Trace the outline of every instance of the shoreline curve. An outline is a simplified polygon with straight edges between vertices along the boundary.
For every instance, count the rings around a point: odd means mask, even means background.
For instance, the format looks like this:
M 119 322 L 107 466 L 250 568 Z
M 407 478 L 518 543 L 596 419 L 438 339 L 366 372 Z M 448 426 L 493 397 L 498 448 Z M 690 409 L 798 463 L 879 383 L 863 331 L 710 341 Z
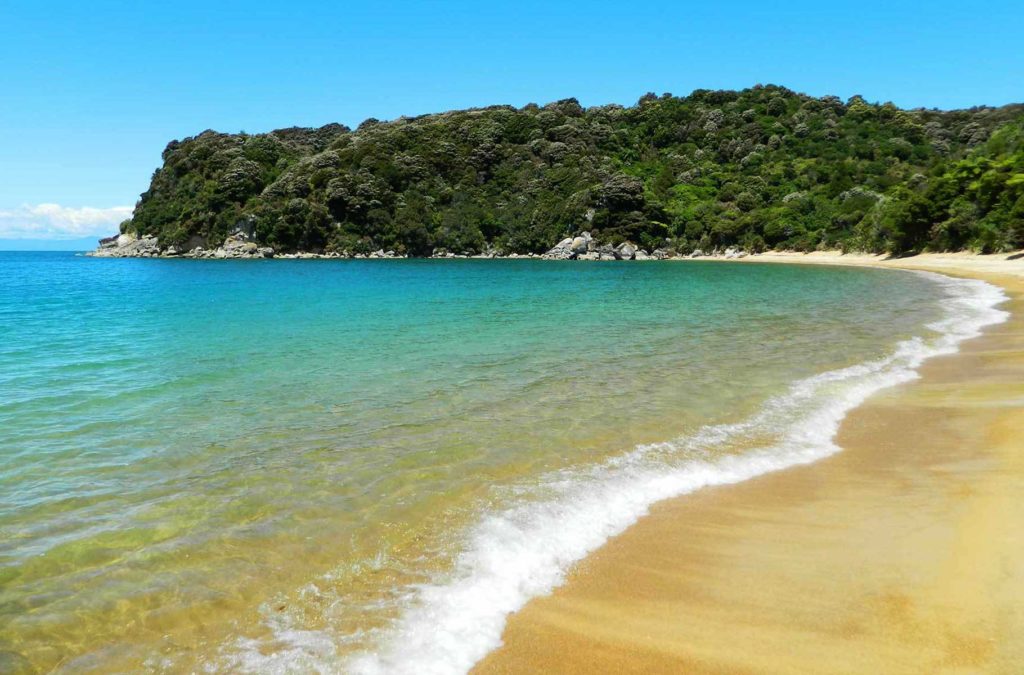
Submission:
M 918 270 L 993 282 L 1009 294 L 1010 319 L 961 344 L 959 351 L 930 359 L 918 368 L 919 380 L 879 391 L 844 417 L 835 440 L 844 451 L 819 461 L 660 501 L 642 518 L 575 565 L 564 584 L 510 616 L 499 647 L 476 664 L 473 673 L 550 672 L 948 672 L 1008 672 L 1024 655 L 1024 506 L 1014 496 L 1024 491 L 1024 466 L 1013 430 L 1024 428 L 1024 262 L 1016 255 L 929 254 L 895 261 L 867 255 L 773 253 L 736 260 L 705 262 L 834 264 Z

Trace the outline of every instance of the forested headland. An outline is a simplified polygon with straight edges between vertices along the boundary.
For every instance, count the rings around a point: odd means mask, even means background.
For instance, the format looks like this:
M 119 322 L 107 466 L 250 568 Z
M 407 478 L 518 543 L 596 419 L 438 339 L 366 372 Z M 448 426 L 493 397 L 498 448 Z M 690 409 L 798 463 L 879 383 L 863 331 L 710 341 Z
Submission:
M 498 106 L 382 121 L 368 119 L 353 130 L 337 123 L 318 128 L 288 128 L 260 134 L 206 132 L 168 145 L 150 186 L 120 230 L 129 235 L 156 237 L 162 248 L 218 247 L 232 233 L 245 230 L 252 241 L 279 251 L 335 252 L 346 256 L 383 249 L 424 257 L 439 249 L 467 254 L 543 252 L 565 238 L 586 230 L 600 241 L 687 252 L 735 246 L 748 251 L 839 249 L 901 253 L 928 250 L 1000 251 L 1024 247 L 1024 105 L 957 110 L 901 109 L 890 103 L 870 103 L 861 98 L 811 97 L 776 86 L 758 86 L 741 91 L 695 91 L 686 97 L 646 94 L 633 106 L 608 105 L 584 108 L 574 99 L 524 107 Z

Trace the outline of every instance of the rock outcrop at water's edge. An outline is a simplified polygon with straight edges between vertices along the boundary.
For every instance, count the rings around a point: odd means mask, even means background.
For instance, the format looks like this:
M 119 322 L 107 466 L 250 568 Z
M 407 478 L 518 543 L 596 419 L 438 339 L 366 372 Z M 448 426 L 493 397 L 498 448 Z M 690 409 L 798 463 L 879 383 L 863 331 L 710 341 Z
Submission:
M 542 259 L 553 260 L 611 261 L 616 260 L 636 260 L 641 261 L 666 259 L 678 256 L 664 249 L 656 249 L 650 252 L 640 248 L 630 242 L 623 242 L 616 246 L 600 243 L 588 232 L 583 232 L 578 236 L 564 239 L 542 255 Z
M 122 234 L 99 240 L 99 248 L 89 254 L 98 257 L 159 257 L 163 252 L 160 247 L 157 238 L 152 236 L 145 236 L 138 238 L 129 234 Z
M 190 242 L 191 248 L 170 246 L 162 247 L 156 237 L 146 236 L 139 238 L 132 235 L 122 234 L 100 239 L 98 248 L 86 255 L 94 257 L 133 258 L 248 259 L 402 259 L 411 257 L 391 250 L 380 249 L 369 254 L 342 252 L 303 251 L 279 253 L 270 247 L 258 245 L 251 234 L 239 227 L 219 246 L 207 248 L 204 241 L 197 239 Z M 478 259 L 521 259 L 599 261 L 647 261 L 706 257 L 732 259 L 747 257 L 748 252 L 738 248 L 714 249 L 707 253 L 698 249 L 686 255 L 663 247 L 648 251 L 626 241 L 616 246 L 599 242 L 587 231 L 573 237 L 567 237 L 543 254 L 527 254 L 507 253 L 491 248 L 479 253 L 459 253 L 440 248 L 434 249 L 428 258 L 439 259 L 471 258 Z

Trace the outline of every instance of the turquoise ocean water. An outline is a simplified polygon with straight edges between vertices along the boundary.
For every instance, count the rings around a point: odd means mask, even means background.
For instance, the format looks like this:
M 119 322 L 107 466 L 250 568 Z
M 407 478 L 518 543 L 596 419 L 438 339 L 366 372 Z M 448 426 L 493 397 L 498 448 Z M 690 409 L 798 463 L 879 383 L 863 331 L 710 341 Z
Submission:
M 0 672 L 221 671 L 296 672 L 463 672 L 498 642 L 505 614 L 556 585 L 571 564 L 635 520 L 654 501 L 707 485 L 738 480 L 835 451 L 829 438 L 845 411 L 878 388 L 912 378 L 915 365 L 995 320 L 999 293 L 984 285 L 887 270 L 671 262 L 584 264 L 516 260 L 230 261 L 95 259 L 61 253 L 0 253 Z

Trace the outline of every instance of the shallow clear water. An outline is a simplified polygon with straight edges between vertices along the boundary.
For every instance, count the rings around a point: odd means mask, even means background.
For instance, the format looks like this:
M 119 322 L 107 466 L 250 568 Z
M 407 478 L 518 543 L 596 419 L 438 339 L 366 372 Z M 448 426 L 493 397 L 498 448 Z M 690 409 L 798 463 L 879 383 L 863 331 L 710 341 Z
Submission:
M 0 671 L 63 668 L 70 670 L 402 670 L 411 658 L 393 645 L 399 635 L 415 641 L 418 621 L 434 622 L 433 643 L 463 641 L 445 617 L 480 612 L 476 651 L 438 654 L 433 672 L 459 671 L 492 643 L 504 612 L 454 606 L 463 591 L 479 599 L 485 567 L 494 607 L 546 591 L 572 561 L 630 522 L 654 499 L 687 491 L 675 483 L 651 491 L 633 482 L 678 474 L 682 460 L 727 461 L 782 435 L 796 413 L 838 386 L 827 383 L 793 404 L 794 382 L 886 358 L 913 335 L 933 339 L 951 288 L 923 275 L 880 270 L 702 263 L 583 264 L 530 261 L 202 261 L 98 259 L 51 253 L 0 253 Z M 588 511 L 578 496 L 562 511 L 570 489 L 605 497 Z M 745 424 L 742 443 L 724 432 Z M 622 498 L 630 507 L 603 513 Z M 642 476 L 633 462 L 643 448 Z

